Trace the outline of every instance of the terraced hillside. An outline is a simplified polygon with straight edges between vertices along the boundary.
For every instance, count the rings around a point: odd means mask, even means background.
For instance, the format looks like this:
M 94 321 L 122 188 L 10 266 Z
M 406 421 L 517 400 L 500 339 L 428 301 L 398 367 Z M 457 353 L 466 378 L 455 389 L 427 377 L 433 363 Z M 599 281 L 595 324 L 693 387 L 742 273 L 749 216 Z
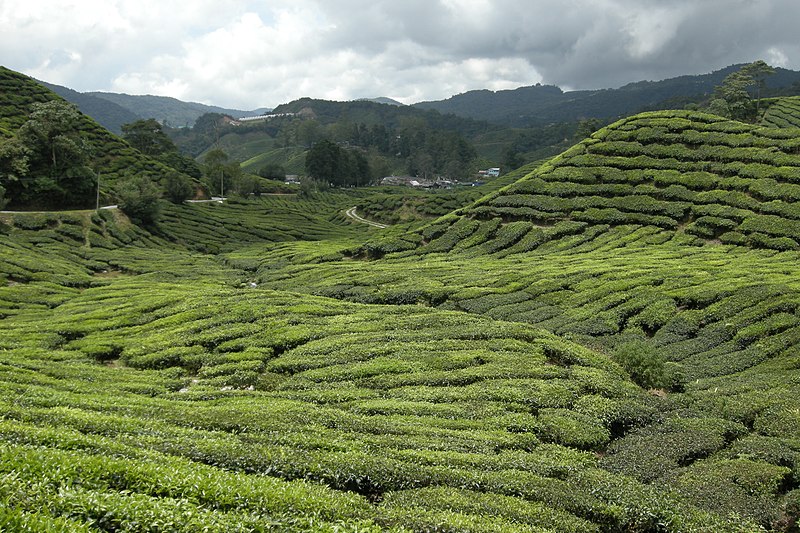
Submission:
M 471 531 L 649 531 L 660 521 L 675 529 L 748 530 L 752 522 L 706 511 L 675 490 L 652 486 L 604 466 L 601 451 L 630 429 L 660 419 L 660 401 L 630 382 L 622 368 L 605 356 L 530 326 L 415 306 L 363 305 L 250 286 L 233 263 L 162 245 L 158 240 L 104 213 L 97 226 L 72 218 L 56 218 L 49 242 L 23 216 L 3 239 L 7 285 L 0 293 L 4 311 L 0 326 L 0 410 L 1 523 L 6 529 L 137 531 L 147 530 L 276 531 L 466 530 Z M 668 430 L 689 443 L 679 454 L 717 448 L 746 433 L 746 427 L 715 417 L 672 424 Z M 790 467 L 763 464 L 747 487 L 756 492 L 749 511 L 762 521 L 773 516 L 754 507 L 774 501 L 775 484 L 790 474 Z M 65 227 L 111 236 L 104 246 L 74 246 Z M 732 458 L 731 468 L 751 463 Z
M 106 130 L 86 115 L 81 115 L 79 128 L 82 141 L 86 143 L 91 159 L 90 165 L 94 171 L 102 175 L 103 185 L 100 191 L 104 201 L 112 199 L 111 188 L 118 179 L 129 176 L 146 175 L 158 182 L 170 174 L 176 174 L 176 170 L 132 148 L 124 141 Z M 27 119 L 35 104 L 63 99 L 31 78 L 0 66 L 0 143 L 14 136 Z M 87 196 L 87 204 L 93 204 L 96 197 L 92 194 Z
M 794 128 L 800 127 L 800 97 L 788 97 L 777 99 L 771 103 L 762 120 L 763 125 L 781 128 L 789 127 Z
M 158 232 L 143 231 L 112 212 L 7 218 L 0 240 L 0 307 L 0 525 L 8 529 L 79 531 L 209 530 L 214 531 L 796 531 L 800 505 L 800 255 L 793 217 L 798 131 L 759 128 L 700 114 L 673 112 L 639 115 L 617 123 L 497 192 L 418 229 L 357 226 L 340 217 L 340 206 L 354 197 L 324 196 L 317 202 L 279 197 L 222 206 L 187 206 L 171 209 Z

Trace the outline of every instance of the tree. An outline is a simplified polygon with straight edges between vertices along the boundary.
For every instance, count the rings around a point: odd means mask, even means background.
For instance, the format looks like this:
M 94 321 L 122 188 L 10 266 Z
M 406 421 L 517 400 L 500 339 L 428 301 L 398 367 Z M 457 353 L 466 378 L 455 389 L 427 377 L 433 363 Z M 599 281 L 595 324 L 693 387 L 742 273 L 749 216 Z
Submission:
M 171 139 L 164 133 L 161 125 L 154 119 L 149 119 L 145 120 L 139 120 L 132 123 L 122 125 L 122 130 L 123 138 L 134 148 L 146 155 L 155 156 L 169 152 L 175 152 L 177 149 Z
M 268 163 L 258 171 L 257 174 L 262 177 L 267 179 L 284 180 L 286 176 L 286 172 L 285 168 L 281 165 L 277 163 Z
M 241 174 L 241 170 L 239 162 L 230 159 L 228 155 L 222 150 L 217 148 L 209 151 L 204 158 L 203 170 L 209 190 L 214 192 L 218 191 L 222 196 L 233 187 L 234 182 Z
M 305 163 L 305 167 L 307 174 L 315 180 L 331 183 L 335 183 L 339 173 L 340 159 L 338 146 L 334 143 L 328 140 L 322 140 L 314 145 L 307 153 Z
M 173 203 L 179 204 L 190 198 L 194 195 L 194 186 L 191 181 L 186 175 L 175 172 L 170 172 L 166 178 L 166 191 L 168 199 Z
M 14 189 L 14 198 L 22 203 L 30 203 L 63 205 L 88 204 L 92 199 L 96 177 L 87 164 L 90 151 L 90 145 L 82 133 L 83 117 L 74 105 L 61 100 L 53 100 L 46 102 L 33 104 L 28 119 L 19 129 L 17 137 L 27 152 L 30 180 L 26 185 Z M 17 169 L 22 168 L 17 164 Z
M 759 117 L 760 107 L 760 101 L 762 92 L 766 85 L 766 77 L 775 74 L 775 69 L 762 60 L 759 60 L 745 66 L 740 70 L 743 74 L 752 78 L 756 89 L 755 104 L 756 117 Z
M 765 81 L 767 76 L 774 74 L 774 69 L 762 60 L 746 65 L 739 70 L 730 74 L 725 78 L 720 86 L 715 87 L 715 97 L 709 106 L 711 111 L 737 120 L 748 121 L 754 120 L 759 116 L 761 93 L 765 86 Z M 750 87 L 755 87 L 755 99 L 751 98 Z
M 245 197 L 252 195 L 259 196 L 262 194 L 263 190 L 261 179 L 257 176 L 250 174 L 242 174 L 234 181 L 234 191 L 239 195 Z
M 0 183 L 4 183 L 9 188 L 23 189 L 25 186 L 25 181 L 29 171 L 29 150 L 15 137 L 0 139 Z
M 738 120 L 746 120 L 750 119 L 753 113 L 753 107 L 748 90 L 749 87 L 755 83 L 752 77 L 737 70 L 726 77 L 721 85 L 715 88 L 715 93 L 717 97 L 725 102 L 726 116 Z
M 159 202 L 160 192 L 159 187 L 144 174 L 120 180 L 115 187 L 115 191 L 120 209 L 136 222 L 144 224 L 152 224 L 157 220 L 160 213 L 160 206 Z

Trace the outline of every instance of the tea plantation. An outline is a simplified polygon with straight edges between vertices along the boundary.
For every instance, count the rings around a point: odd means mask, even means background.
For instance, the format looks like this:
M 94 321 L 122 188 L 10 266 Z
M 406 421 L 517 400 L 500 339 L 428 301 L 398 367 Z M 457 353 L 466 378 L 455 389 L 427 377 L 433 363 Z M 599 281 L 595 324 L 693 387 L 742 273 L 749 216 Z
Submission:
M 800 215 L 794 188 L 800 187 L 800 130 L 729 122 L 715 116 L 678 111 L 640 114 L 613 124 L 544 165 L 520 171 L 514 182 L 423 226 L 414 221 L 382 230 L 351 221 L 342 212 L 354 205 L 404 209 L 420 200 L 393 202 L 390 192 L 336 192 L 309 198 L 277 196 L 226 204 L 169 206 L 158 226 L 142 229 L 115 211 L 3 215 L 0 261 L 0 531 L 528 531 L 537 532 L 796 531 L 800 504 Z

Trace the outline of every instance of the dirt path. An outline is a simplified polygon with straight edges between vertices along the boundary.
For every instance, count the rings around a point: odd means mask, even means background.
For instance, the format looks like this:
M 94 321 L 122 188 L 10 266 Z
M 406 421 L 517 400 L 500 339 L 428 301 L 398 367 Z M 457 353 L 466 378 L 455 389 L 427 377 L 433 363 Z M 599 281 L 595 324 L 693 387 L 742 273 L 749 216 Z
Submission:
M 388 225 L 368 220 L 363 218 L 359 216 L 356 212 L 357 207 L 355 206 L 346 210 L 345 214 L 352 219 L 358 222 L 370 225 L 379 228 L 383 229 L 388 227 Z

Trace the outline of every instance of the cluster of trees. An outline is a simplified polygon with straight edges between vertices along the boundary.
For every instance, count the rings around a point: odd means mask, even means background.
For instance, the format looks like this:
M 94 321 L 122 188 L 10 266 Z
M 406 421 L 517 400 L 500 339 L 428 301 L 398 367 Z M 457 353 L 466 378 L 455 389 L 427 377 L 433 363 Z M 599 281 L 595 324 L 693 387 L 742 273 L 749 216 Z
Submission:
M 323 136 L 318 125 L 298 129 L 298 134 L 302 134 L 306 140 L 316 139 L 306 157 L 306 171 L 314 180 L 326 182 L 334 186 L 363 186 L 386 175 L 399 162 L 409 174 L 426 178 L 438 175 L 459 178 L 467 176 L 477 155 L 473 146 L 459 134 L 455 132 L 432 129 L 422 119 L 406 119 L 396 128 L 390 128 L 382 124 L 349 123 L 345 122 L 336 123 L 330 128 L 328 137 Z M 314 121 L 304 121 L 308 124 L 318 124 Z
M 347 186 L 364 185 L 397 171 L 425 177 L 440 175 L 452 178 L 462 178 L 468 176 L 474 168 L 477 155 L 475 148 L 460 132 L 437 127 L 425 115 L 409 111 L 410 116 L 390 117 L 385 120 L 353 121 L 347 118 L 331 118 L 328 123 L 321 117 L 297 114 L 272 120 L 233 127 L 226 124 L 223 115 L 212 113 L 201 116 L 191 130 L 167 131 L 183 152 L 198 156 L 228 134 L 246 135 L 264 133 L 273 138 L 276 147 L 298 147 L 309 151 L 306 169 L 314 178 L 335 186 Z M 285 168 L 272 168 L 258 174 L 265 178 L 280 179 L 285 176 Z M 220 190 L 219 179 L 211 190 Z M 320 103 L 324 111 L 326 103 Z
M 710 112 L 737 120 L 752 122 L 758 119 L 761 109 L 760 100 L 765 87 L 767 77 L 775 73 L 775 69 L 762 60 L 758 60 L 727 76 L 720 86 L 715 87 L 714 96 L 709 105 Z
M 130 158 L 133 153 L 126 146 L 121 153 L 117 152 L 121 143 L 115 145 L 99 137 L 75 106 L 63 100 L 55 99 L 31 104 L 29 114 L 15 133 L 0 140 L 0 204 L 4 205 L 10 200 L 16 207 L 57 209 L 94 207 L 100 195 L 101 168 L 109 172 L 109 163 L 116 167 L 107 178 L 103 194 L 114 198 L 132 218 L 144 222 L 152 222 L 158 214 L 158 200 L 164 192 L 171 201 L 178 203 L 195 195 L 195 187 L 190 177 L 201 177 L 200 167 L 190 158 L 182 156 L 156 120 L 140 120 L 122 126 L 123 137 L 129 145 L 143 154 L 164 164 L 157 175 L 145 170 L 146 161 L 134 161 L 132 172 L 123 163 L 113 163 L 115 157 Z
M 86 206 L 94 203 L 97 178 L 90 166 L 91 146 L 82 129 L 82 116 L 75 106 L 59 99 L 51 101 L 34 103 L 27 119 L 13 136 L 0 140 L 0 178 L 5 198 L 21 205 L 38 206 Z
M 342 187 L 367 185 L 370 181 L 370 166 L 364 154 L 359 149 L 346 149 L 329 140 L 322 140 L 314 145 L 309 151 L 306 157 L 305 166 L 307 174 L 314 180 L 336 186 Z

